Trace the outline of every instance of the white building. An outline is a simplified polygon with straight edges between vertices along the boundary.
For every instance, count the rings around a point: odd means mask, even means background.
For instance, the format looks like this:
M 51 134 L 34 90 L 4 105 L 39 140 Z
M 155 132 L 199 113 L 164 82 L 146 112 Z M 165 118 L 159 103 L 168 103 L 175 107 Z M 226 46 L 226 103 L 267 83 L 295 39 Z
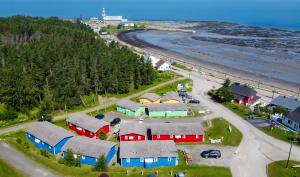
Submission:
M 156 64 L 156 67 L 158 71 L 162 71 L 162 72 L 166 71 L 170 71 L 171 69 L 171 64 L 168 63 L 163 60 L 159 60 Z
M 300 107 L 298 107 L 298 108 L 293 111 L 292 111 L 285 115 L 283 117 L 282 123 L 293 130 L 297 132 L 300 132 Z

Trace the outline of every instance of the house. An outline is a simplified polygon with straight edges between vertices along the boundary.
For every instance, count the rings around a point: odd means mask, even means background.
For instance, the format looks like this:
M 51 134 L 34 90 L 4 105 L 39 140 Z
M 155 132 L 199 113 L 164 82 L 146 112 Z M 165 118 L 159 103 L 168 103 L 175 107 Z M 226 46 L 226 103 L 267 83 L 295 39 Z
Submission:
M 70 138 L 74 136 L 73 134 L 64 129 L 46 121 L 42 122 L 35 122 L 29 125 L 25 131 L 26 133 L 27 139 L 34 143 L 37 148 L 45 149 L 45 150 L 54 155 L 55 155 L 61 152 L 62 147 Z
M 299 107 L 300 107 L 300 99 L 298 99 L 295 97 L 289 96 L 291 97 L 285 96 L 279 96 L 275 98 L 270 102 L 271 103 L 267 106 L 269 107 L 270 106 L 272 107 L 277 106 L 281 106 L 287 108 L 288 108 L 289 111 L 292 111 Z
M 299 107 L 293 111 L 290 112 L 284 115 L 283 118 L 282 123 L 291 129 L 297 132 L 300 132 L 300 107 Z
M 94 118 L 85 114 L 80 113 L 76 113 L 74 114 L 73 114 L 66 120 L 70 129 L 75 131 L 78 135 L 85 136 L 90 138 L 94 138 L 98 139 L 99 137 L 99 133 L 101 132 L 108 133 L 110 130 L 109 123 L 105 121 L 97 119 Z
M 261 98 L 256 95 L 257 93 L 257 91 L 253 88 L 250 87 L 246 85 L 242 85 L 239 83 L 232 83 L 234 84 L 230 85 L 230 89 L 232 92 L 234 96 L 234 100 L 233 101 L 239 104 L 251 105 L 258 101 Z
M 117 111 L 131 117 L 136 117 L 140 116 L 145 113 L 145 109 L 144 105 L 129 100 L 123 99 L 125 100 L 120 100 L 117 104 Z
M 120 141 L 145 141 L 147 138 L 147 130 L 143 123 L 122 123 L 120 127 L 119 137 Z
M 174 104 L 172 103 L 152 103 L 154 104 L 150 104 L 147 108 L 147 112 L 150 118 L 151 117 L 183 117 L 188 115 L 188 109 L 186 105 L 187 104 L 181 103 Z
M 167 166 L 176 166 L 178 163 L 179 158 L 178 155 L 176 144 L 172 141 L 124 141 L 120 143 L 120 156 L 119 154 L 120 159 L 121 167 L 143 167 L 149 169 L 154 167 Z
M 151 125 L 150 130 L 151 128 L 151 134 L 152 140 L 172 140 L 175 142 L 203 142 L 204 140 L 204 132 L 201 125 L 200 124 L 192 123 L 167 123 L 165 124 L 155 124 Z
M 176 92 L 167 92 L 161 99 L 161 103 L 179 103 L 181 102 L 181 98 L 179 96 Z
M 144 105 L 147 106 L 152 103 L 160 103 L 160 96 L 154 93 L 147 93 L 143 95 L 139 98 L 139 102 Z
M 108 165 L 111 161 L 115 155 L 117 151 L 116 143 L 114 143 L 110 141 L 106 141 L 89 138 L 81 136 L 76 136 L 72 138 L 63 146 L 62 150 L 63 152 L 64 157 L 67 153 L 68 149 L 72 150 L 73 154 L 74 154 L 74 158 L 80 158 L 80 160 L 81 164 L 94 165 L 97 163 L 97 158 L 98 160 L 99 156 L 104 155 L 106 161 L 106 165 Z
M 171 64 L 168 63 L 163 60 L 159 60 L 156 64 L 155 68 L 159 71 L 163 72 L 166 71 L 170 71 L 171 69 Z

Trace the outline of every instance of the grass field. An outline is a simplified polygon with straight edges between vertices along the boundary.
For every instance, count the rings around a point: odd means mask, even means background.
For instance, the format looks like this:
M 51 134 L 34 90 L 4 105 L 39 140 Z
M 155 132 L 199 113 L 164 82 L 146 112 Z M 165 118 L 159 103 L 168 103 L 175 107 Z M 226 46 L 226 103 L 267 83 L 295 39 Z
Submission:
M 295 135 L 296 134 L 290 131 L 286 131 L 282 129 L 278 128 L 274 128 L 272 129 L 268 127 L 264 127 L 266 128 L 260 128 L 260 130 L 261 130 L 265 133 L 275 138 L 286 142 L 291 142 L 289 141 L 290 137 L 291 137 Z M 300 146 L 300 145 L 299 141 L 298 143 L 293 143 L 296 145 Z
M 227 102 L 226 103 L 222 104 L 233 112 L 245 119 L 247 119 L 248 116 L 251 112 L 250 108 L 244 105 L 239 104 L 235 103 Z
M 217 118 L 212 120 L 212 125 L 207 131 L 205 135 L 205 139 L 206 143 L 209 143 L 209 138 L 216 139 L 220 139 L 222 136 L 223 138 L 223 142 L 221 143 L 222 145 L 237 146 L 239 145 L 241 141 L 243 136 L 241 132 L 239 130 L 224 119 L 222 118 Z M 230 125 L 232 130 L 230 133 L 229 128 L 229 124 Z
M 0 159 L 0 177 L 25 177 L 25 175 L 22 175 L 22 173 L 18 171 L 13 167 L 5 162 L 4 160 Z
M 286 167 L 286 162 L 288 162 L 284 160 L 282 161 L 278 161 L 271 163 L 267 166 L 268 176 L 269 177 L 299 177 L 300 175 L 300 168 L 295 169 L 291 167 L 295 165 L 300 165 L 300 162 L 295 161 L 291 161 L 289 162 L 289 166 L 288 168 L 284 168 Z
M 10 144 L 18 150 L 22 152 L 30 158 L 35 159 L 35 161 L 41 164 L 50 170 L 59 173 L 63 174 L 64 176 L 81 177 L 81 176 L 88 177 L 96 177 L 101 173 L 90 170 L 93 168 L 91 166 L 83 165 L 80 167 L 68 167 L 64 165 L 57 162 L 56 158 L 52 156 L 49 158 L 43 157 L 38 149 L 34 147 L 34 145 L 26 140 L 26 136 L 24 131 L 20 131 L 13 134 L 2 137 Z M 121 168 L 117 166 L 110 166 L 108 172 L 106 172 L 110 174 L 110 177 L 139 177 L 143 175 L 139 174 L 143 171 L 145 176 L 151 173 L 153 173 L 157 170 L 159 172 L 159 176 L 170 176 L 171 170 L 173 174 L 180 171 L 186 172 L 186 177 L 221 177 L 219 176 L 226 177 L 232 177 L 231 173 L 229 169 L 224 167 L 202 166 L 186 166 L 183 161 L 183 157 L 182 153 L 179 153 L 180 161 L 178 166 L 174 167 L 164 167 L 156 168 L 148 170 L 141 168 Z M 25 148 L 24 143 L 30 144 L 28 149 Z M 17 138 L 21 139 L 21 143 L 16 141 Z M 128 175 L 126 175 L 126 170 L 128 170 Z

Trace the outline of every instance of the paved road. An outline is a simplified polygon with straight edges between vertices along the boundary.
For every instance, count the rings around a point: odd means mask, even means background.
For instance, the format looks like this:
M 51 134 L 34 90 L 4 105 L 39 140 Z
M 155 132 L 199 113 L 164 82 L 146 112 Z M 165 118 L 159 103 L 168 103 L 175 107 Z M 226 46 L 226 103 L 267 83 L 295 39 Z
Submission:
M 231 171 L 234 177 L 267 177 L 266 171 L 266 167 L 270 162 L 280 160 L 287 159 L 288 154 L 290 146 L 288 143 L 278 140 L 272 137 L 265 134 L 261 131 L 256 128 L 248 122 L 240 118 L 240 117 L 223 106 L 212 101 L 206 93 L 216 84 L 203 78 L 203 76 L 197 73 L 191 73 L 190 76 L 193 81 L 193 89 L 192 94 L 200 99 L 201 103 L 210 108 L 214 113 L 216 115 L 224 118 L 238 128 L 243 134 L 243 139 L 241 143 L 236 152 L 236 154 L 230 164 Z M 292 152 L 291 159 L 300 161 L 300 148 L 294 145 Z M 181 74 L 186 73 L 183 75 L 188 76 L 188 73 L 182 70 L 178 70 Z
M 3 159 L 18 170 L 24 173 L 28 176 L 33 177 L 58 177 L 60 176 L 56 175 L 44 168 L 33 160 L 28 158 L 28 157 L 21 153 L 17 151 L 9 145 L 6 143 L 2 141 L 0 141 L 0 158 Z

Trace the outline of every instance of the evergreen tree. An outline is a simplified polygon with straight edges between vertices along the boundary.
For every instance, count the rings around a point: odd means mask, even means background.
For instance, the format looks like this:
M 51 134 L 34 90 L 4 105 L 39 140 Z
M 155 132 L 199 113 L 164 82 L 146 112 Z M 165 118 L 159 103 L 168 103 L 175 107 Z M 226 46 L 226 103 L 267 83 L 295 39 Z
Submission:
M 94 165 L 94 170 L 97 171 L 106 171 L 107 169 L 105 156 L 104 155 L 100 155 L 98 159 L 97 158 L 97 162 L 95 166 Z

